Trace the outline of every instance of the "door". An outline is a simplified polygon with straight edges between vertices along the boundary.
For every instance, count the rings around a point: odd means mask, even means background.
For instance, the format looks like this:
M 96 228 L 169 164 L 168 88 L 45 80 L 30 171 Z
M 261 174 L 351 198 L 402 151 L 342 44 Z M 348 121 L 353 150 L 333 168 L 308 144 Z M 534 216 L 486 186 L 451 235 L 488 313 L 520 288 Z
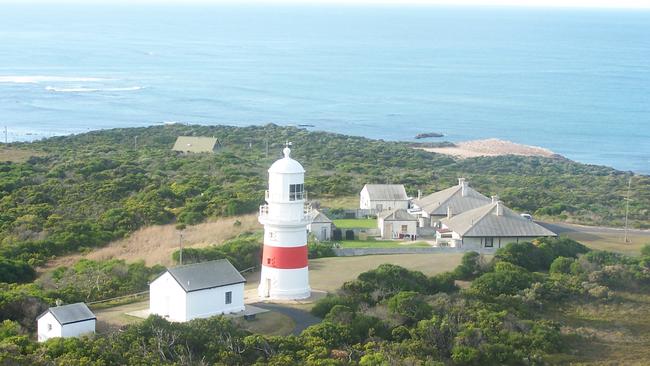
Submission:
M 270 277 L 269 279 L 268 277 L 266 280 L 265 297 L 270 297 L 271 281 Z
M 321 240 L 326 241 L 330 240 L 327 234 L 327 227 L 322 227 L 321 230 Z

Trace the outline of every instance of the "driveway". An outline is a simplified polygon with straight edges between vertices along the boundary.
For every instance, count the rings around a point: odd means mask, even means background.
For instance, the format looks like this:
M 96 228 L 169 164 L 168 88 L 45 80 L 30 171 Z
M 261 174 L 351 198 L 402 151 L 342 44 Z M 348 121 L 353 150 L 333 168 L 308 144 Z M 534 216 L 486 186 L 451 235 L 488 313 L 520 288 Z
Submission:
M 254 304 L 254 306 L 264 309 L 277 312 L 287 316 L 291 317 L 295 323 L 295 327 L 293 331 L 293 335 L 299 335 L 303 330 L 312 325 L 320 323 L 321 319 L 312 315 L 309 312 L 291 307 L 286 305 L 259 302 Z

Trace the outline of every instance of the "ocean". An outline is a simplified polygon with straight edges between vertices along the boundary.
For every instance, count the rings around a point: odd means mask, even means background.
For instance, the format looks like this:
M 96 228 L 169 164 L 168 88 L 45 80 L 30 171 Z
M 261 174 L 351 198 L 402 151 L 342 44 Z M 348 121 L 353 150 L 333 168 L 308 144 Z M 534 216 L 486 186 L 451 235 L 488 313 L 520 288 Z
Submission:
M 169 122 L 242 125 L 274 123 L 285 125 L 311 124 L 313 129 L 392 140 L 413 140 L 417 133 L 438 132 L 446 136 L 440 140 L 458 141 L 494 137 L 547 148 L 576 161 L 650 174 L 650 11 L 626 10 L 399 6 L 253 5 L 0 5 L 0 138 L 6 125 L 9 141 L 21 141 L 106 128 L 154 125 Z

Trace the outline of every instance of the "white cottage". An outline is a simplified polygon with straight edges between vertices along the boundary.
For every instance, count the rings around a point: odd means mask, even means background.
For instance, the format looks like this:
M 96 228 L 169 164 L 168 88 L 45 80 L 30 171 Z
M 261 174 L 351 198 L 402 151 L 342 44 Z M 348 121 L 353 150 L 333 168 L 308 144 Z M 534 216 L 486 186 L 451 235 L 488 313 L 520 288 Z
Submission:
M 379 215 L 377 220 L 380 234 L 383 239 L 392 239 L 413 238 L 417 233 L 417 218 L 409 213 L 404 209 L 398 209 L 396 210 L 384 212 Z
M 509 243 L 527 241 L 541 237 L 557 237 L 555 233 L 530 220 L 524 218 L 504 205 L 498 198 L 494 197 L 493 202 L 450 218 L 441 219 L 442 227 L 437 233 L 437 244 L 455 247 L 460 247 L 468 250 L 485 251 L 489 252 L 497 249 Z
M 333 223 L 328 217 L 318 210 L 314 209 L 309 214 L 310 219 L 309 223 L 307 227 L 308 232 L 312 234 L 317 240 L 322 241 L 327 241 L 331 240 L 332 229 Z
M 363 209 L 372 210 L 377 213 L 384 211 L 387 211 L 399 209 L 409 209 L 409 199 L 406 193 L 404 186 L 400 184 L 365 184 L 360 193 L 360 208 Z
M 244 285 L 246 281 L 243 277 L 227 259 L 218 260 L 174 267 L 167 270 L 150 283 L 150 313 L 159 315 L 171 321 L 183 322 L 198 318 L 204 318 L 216 315 L 244 311 Z
M 76 337 L 84 334 L 95 333 L 96 323 L 96 317 L 84 303 L 76 303 L 67 305 L 52 307 L 40 315 L 37 319 L 37 336 L 39 342 L 44 342 L 51 338 L 58 337 Z

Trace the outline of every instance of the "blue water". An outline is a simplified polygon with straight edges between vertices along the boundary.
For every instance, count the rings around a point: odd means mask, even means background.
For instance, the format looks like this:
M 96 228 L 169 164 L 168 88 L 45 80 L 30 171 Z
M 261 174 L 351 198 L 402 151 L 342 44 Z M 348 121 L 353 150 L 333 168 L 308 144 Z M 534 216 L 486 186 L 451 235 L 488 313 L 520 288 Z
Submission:
M 316 129 L 394 140 L 410 140 L 420 132 L 443 132 L 450 141 L 495 137 L 545 147 L 575 160 L 650 174 L 650 11 L 442 7 L 262 6 L 54 6 L 0 5 L 0 127 L 7 124 L 10 140 L 25 140 L 105 128 L 149 125 L 172 121 L 208 124 L 314 124 Z

